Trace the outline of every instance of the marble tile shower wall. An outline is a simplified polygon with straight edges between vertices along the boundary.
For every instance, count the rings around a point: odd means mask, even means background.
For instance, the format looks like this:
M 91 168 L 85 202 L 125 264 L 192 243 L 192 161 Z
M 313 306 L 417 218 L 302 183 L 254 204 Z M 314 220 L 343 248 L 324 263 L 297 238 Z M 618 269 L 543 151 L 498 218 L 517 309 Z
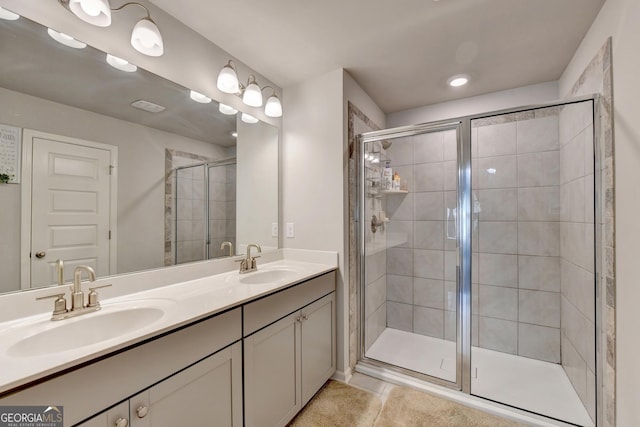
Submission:
M 489 349 L 556 363 L 560 363 L 560 164 L 557 110 L 551 109 L 526 113 L 520 116 L 504 116 L 494 119 L 473 121 L 472 147 L 473 189 L 479 203 L 479 212 L 474 214 L 474 239 L 478 244 L 472 251 L 477 254 L 478 276 L 477 308 L 473 309 L 473 323 L 478 325 L 478 346 Z
M 456 250 L 454 210 L 457 197 L 457 144 L 455 130 L 425 134 L 393 140 L 387 152 L 393 168 L 408 185 L 409 194 L 391 194 L 386 196 L 386 215 L 390 218 L 387 234 L 389 245 L 387 253 L 387 327 L 439 338 L 455 340 L 456 324 L 455 312 L 456 308 Z
M 594 207 L 594 168 L 593 131 L 593 117 L 591 101 L 565 106 L 560 113 L 560 198 L 561 202 L 560 221 L 561 313 L 562 365 L 589 414 L 595 419 L 596 397 L 595 316 L 595 299 L 594 232 L 595 228 Z

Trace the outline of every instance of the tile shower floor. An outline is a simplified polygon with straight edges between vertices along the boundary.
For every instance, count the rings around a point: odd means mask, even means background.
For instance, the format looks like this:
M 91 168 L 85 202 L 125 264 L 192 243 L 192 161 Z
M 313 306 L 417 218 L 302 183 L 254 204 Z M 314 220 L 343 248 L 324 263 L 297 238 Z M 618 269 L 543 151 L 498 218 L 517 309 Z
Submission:
M 582 426 L 593 426 L 593 423 L 561 366 L 556 364 L 484 349 L 472 347 L 472 394 L 512 406 Z M 366 357 L 446 380 L 455 381 L 455 343 L 444 340 L 387 328 L 366 353 Z

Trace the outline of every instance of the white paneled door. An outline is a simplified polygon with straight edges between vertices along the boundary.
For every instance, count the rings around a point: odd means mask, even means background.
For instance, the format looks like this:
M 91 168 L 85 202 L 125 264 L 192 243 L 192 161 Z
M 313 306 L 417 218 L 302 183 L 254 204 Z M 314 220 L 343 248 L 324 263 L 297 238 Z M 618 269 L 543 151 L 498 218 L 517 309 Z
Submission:
M 65 265 L 65 280 L 71 280 L 76 265 L 90 265 L 99 276 L 110 275 L 111 258 L 115 255 L 110 251 L 112 199 L 111 194 L 113 157 L 116 152 L 114 147 L 63 138 L 57 138 L 53 135 L 33 135 L 28 143 L 32 145 L 31 198 L 31 248 L 30 267 L 31 287 L 56 283 L 56 260 L 61 259 Z

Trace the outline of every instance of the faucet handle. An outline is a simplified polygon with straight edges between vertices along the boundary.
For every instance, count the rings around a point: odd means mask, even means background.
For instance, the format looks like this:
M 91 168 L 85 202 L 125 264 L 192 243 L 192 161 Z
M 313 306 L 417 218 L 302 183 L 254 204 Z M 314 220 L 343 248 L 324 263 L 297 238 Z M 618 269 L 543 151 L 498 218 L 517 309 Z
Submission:
M 100 303 L 98 300 L 98 294 L 96 291 L 96 289 L 104 288 L 112 286 L 111 284 L 106 284 L 104 285 L 92 287 L 89 288 L 88 301 L 87 307 L 90 308 L 100 307 Z
M 54 308 L 53 315 L 58 315 L 62 314 L 67 313 L 65 294 L 55 294 L 53 295 L 45 296 L 41 297 L 37 297 L 36 300 L 41 300 L 46 299 L 57 298 L 54 302 Z

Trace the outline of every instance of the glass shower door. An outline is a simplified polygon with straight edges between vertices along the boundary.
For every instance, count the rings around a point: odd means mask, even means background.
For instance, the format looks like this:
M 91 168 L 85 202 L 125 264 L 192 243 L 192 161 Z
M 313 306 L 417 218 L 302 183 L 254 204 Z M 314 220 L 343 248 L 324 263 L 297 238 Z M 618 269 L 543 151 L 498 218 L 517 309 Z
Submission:
M 450 383 L 459 383 L 458 330 L 459 324 L 457 320 L 459 300 L 457 270 L 459 256 L 458 159 L 459 123 L 441 126 L 417 127 L 410 132 L 391 130 L 366 134 L 362 140 L 361 219 L 363 294 L 363 354 L 369 362 L 380 363 Z

